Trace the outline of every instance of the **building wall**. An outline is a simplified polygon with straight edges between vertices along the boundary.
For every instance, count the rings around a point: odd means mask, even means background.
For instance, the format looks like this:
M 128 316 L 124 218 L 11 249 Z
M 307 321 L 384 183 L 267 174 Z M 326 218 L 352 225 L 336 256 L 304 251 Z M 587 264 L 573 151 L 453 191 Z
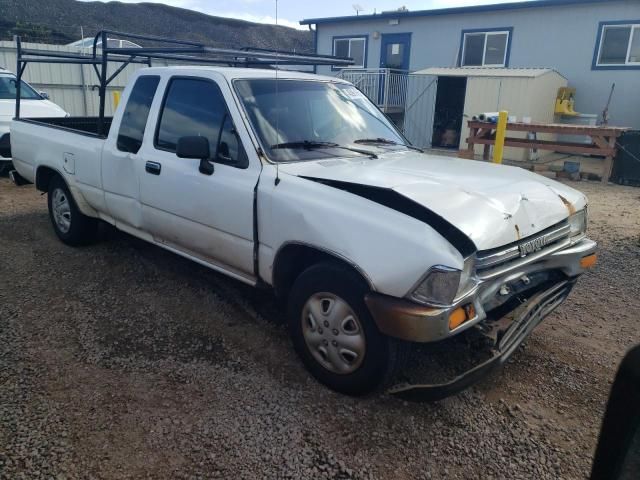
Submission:
M 317 52 L 324 54 L 332 54 L 332 37 L 356 34 L 368 34 L 367 68 L 379 68 L 381 38 L 374 39 L 374 33 L 412 33 L 410 71 L 436 66 L 443 67 L 457 65 L 462 30 L 504 27 L 513 27 L 513 33 L 509 63 L 509 67 L 546 67 L 555 69 L 568 79 L 570 85 L 577 88 L 576 110 L 582 113 L 601 113 L 607 101 L 612 84 L 616 82 L 616 91 L 610 107 L 611 124 L 640 128 L 640 70 L 591 70 L 600 21 L 640 20 L 640 0 L 610 0 L 605 2 L 580 5 L 543 7 L 517 10 L 500 10 L 491 12 L 423 17 L 400 18 L 398 25 L 389 25 L 389 19 L 366 20 L 351 22 L 325 23 L 317 25 Z M 318 73 L 336 74 L 326 67 L 318 67 Z

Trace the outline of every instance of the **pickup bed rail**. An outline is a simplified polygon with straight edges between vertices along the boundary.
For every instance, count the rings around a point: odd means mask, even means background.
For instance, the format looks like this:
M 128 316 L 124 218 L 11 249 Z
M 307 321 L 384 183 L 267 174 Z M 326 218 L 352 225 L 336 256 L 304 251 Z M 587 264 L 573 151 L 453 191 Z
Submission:
M 39 118 L 19 118 L 20 121 L 37 124 L 69 131 L 75 133 L 104 138 L 108 136 L 112 122 L 113 117 L 104 117 L 103 124 L 104 129 L 102 134 L 97 133 L 99 129 L 98 120 L 99 117 L 43 117 Z

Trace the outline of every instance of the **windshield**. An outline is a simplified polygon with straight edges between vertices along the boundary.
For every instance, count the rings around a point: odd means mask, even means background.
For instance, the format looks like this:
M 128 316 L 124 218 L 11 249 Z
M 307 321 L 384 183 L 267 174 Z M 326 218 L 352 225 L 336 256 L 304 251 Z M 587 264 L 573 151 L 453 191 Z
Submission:
M 365 155 L 372 145 L 388 148 L 405 145 L 405 141 L 386 117 L 358 90 L 353 85 L 330 82 L 295 80 L 254 79 L 235 81 L 234 85 L 269 159 L 280 162 L 310 160 L 338 156 Z
M 12 76 L 4 75 L 0 77 L 0 99 L 16 99 L 16 89 L 17 79 Z M 23 81 L 21 81 L 21 99 L 34 99 L 41 100 L 42 98 L 33 88 Z

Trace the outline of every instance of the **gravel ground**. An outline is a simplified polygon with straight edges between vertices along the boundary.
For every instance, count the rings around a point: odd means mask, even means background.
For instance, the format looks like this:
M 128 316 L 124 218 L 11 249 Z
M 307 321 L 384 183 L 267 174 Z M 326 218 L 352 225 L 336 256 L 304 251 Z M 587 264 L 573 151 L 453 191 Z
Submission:
M 640 190 L 585 182 L 571 184 L 590 195 L 591 236 L 600 243 L 600 263 L 582 278 L 569 300 L 538 328 L 527 343 L 500 372 L 458 396 L 430 404 L 407 403 L 384 394 L 359 400 L 334 394 L 310 379 L 294 355 L 282 323 L 283 312 L 268 293 L 253 290 L 179 257 L 106 227 L 98 244 L 80 249 L 67 248 L 55 238 L 46 213 L 46 200 L 31 187 L 17 188 L 0 178 L 0 478 L 329 478 L 333 479 L 524 478 L 585 478 L 588 474 L 611 381 L 625 351 L 640 340 L 637 315 L 640 310 Z

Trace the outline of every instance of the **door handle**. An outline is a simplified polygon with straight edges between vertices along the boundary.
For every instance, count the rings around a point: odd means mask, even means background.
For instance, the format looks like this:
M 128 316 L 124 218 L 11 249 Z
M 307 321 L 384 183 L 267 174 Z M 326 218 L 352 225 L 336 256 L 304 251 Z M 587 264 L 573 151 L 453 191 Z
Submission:
M 161 171 L 161 164 L 157 162 L 149 161 L 147 161 L 145 165 L 145 169 L 148 173 L 156 175 L 160 175 Z

